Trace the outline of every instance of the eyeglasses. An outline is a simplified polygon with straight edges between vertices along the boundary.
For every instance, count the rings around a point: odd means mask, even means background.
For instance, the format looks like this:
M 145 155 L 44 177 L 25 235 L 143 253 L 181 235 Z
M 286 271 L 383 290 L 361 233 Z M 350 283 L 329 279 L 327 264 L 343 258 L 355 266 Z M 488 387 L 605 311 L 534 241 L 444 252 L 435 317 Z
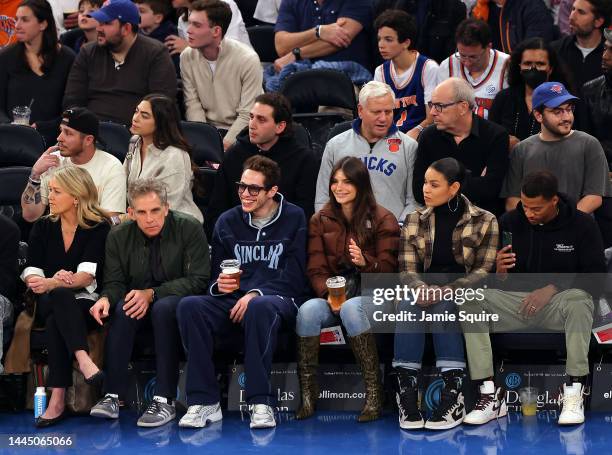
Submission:
M 235 182 L 239 194 L 243 194 L 245 190 L 248 190 L 249 195 L 252 196 L 258 196 L 261 191 L 263 190 L 267 190 L 268 188 L 256 185 L 250 185 L 240 182 Z
M 542 71 L 544 71 L 548 69 L 548 63 L 540 62 L 536 62 L 532 63 L 531 62 L 527 63 L 520 63 L 520 69 L 525 71 L 530 70 L 535 68 L 536 69 Z
M 447 103 L 434 103 L 430 101 L 427 104 L 430 110 L 430 111 L 435 108 L 436 112 L 440 113 L 446 108 L 457 104 L 461 102 L 462 101 L 458 101 Z
M 489 49 L 485 49 L 480 53 L 476 55 L 465 55 L 461 54 L 457 51 L 453 56 L 461 61 L 467 61 L 474 62 L 482 58 L 488 50 Z
M 548 109 L 547 107 L 546 111 L 550 112 L 554 115 L 558 117 L 560 117 L 564 114 L 570 114 L 574 112 L 575 110 L 575 105 L 570 105 L 569 107 L 565 108 L 560 108 Z

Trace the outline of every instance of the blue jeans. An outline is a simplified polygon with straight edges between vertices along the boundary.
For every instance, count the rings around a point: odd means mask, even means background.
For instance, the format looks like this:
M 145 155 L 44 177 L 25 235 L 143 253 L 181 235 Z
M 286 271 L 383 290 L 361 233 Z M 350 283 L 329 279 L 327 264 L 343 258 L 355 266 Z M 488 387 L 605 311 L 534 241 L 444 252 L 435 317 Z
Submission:
M 370 329 L 370 323 L 363 309 L 361 296 L 357 296 L 349 299 L 343 303 L 338 316 L 333 314 L 326 300 L 321 298 L 317 298 L 311 299 L 302 304 L 298 312 L 296 326 L 296 332 L 300 337 L 318 336 L 322 328 L 329 327 L 340 322 L 344 325 L 349 336 L 354 337 Z
M 411 304 L 410 300 L 400 302 L 397 311 L 406 311 L 416 315 L 416 320 L 410 323 L 410 328 L 401 330 L 401 326 L 397 325 L 394 340 L 394 358 L 392 363 L 393 367 L 409 368 L 419 370 L 421 366 L 425 342 L 425 335 L 428 330 L 432 332 L 436 358 L 436 368 L 462 368 L 466 367 L 462 330 L 459 322 L 435 322 L 419 321 L 424 313 L 436 314 L 455 313 L 456 306 L 453 301 L 444 300 L 426 308 Z

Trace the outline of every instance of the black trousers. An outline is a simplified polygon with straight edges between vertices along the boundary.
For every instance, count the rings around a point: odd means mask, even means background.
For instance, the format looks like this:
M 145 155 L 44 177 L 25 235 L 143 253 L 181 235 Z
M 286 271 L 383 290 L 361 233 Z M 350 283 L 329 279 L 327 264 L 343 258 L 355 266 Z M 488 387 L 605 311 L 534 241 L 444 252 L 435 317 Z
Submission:
M 105 388 L 105 393 L 112 393 L 122 396 L 126 392 L 128 380 L 128 364 L 131 358 L 136 333 L 144 324 L 152 322 L 155 344 L 156 368 L 156 376 L 155 395 L 170 398 L 176 397 L 179 372 L 179 365 L 181 350 L 180 337 L 176 315 L 176 309 L 181 298 L 177 296 L 168 296 L 158 300 L 150 307 L 146 316 L 139 320 L 133 319 L 126 315 L 123 309 L 124 301 L 119 301 L 115 308 L 108 337 L 106 341 L 106 350 L 105 371 L 106 375 Z
M 96 322 L 89 314 L 89 310 L 96 300 L 77 298 L 72 290 L 63 288 L 58 288 L 38 297 L 38 310 L 46 322 L 46 328 L 49 372 L 47 382 L 47 387 L 65 388 L 72 385 L 72 364 L 74 353 L 80 350 L 88 351 L 87 335 L 88 331 L 96 327 Z

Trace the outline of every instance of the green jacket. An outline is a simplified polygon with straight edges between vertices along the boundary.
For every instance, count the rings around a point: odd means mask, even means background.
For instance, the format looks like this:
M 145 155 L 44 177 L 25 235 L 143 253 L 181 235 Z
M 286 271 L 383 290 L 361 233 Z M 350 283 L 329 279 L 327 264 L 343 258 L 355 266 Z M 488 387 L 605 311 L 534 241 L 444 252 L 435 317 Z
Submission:
M 178 296 L 196 295 L 205 293 L 210 277 L 210 260 L 208 244 L 201 224 L 195 218 L 170 210 L 161 232 L 160 254 L 163 268 L 168 280 L 159 286 L 154 288 L 156 299 L 173 295 Z M 100 295 L 108 298 L 112 309 L 120 301 L 122 301 L 130 290 L 147 288 L 145 271 L 149 266 L 149 249 L 145 242 L 146 238 L 134 221 L 128 221 L 112 229 L 106 240 L 106 258 L 104 266 L 104 286 Z

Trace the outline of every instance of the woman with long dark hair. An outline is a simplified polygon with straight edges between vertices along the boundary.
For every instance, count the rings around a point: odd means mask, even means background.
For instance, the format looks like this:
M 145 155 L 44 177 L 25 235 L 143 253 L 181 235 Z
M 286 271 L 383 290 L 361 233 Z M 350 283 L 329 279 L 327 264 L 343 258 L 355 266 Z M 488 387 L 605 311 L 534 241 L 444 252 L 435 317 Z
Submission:
M 399 227 L 395 216 L 388 210 L 377 204 L 371 186 L 368 170 L 360 159 L 353 157 L 345 157 L 334 166 L 329 184 L 330 201 L 310 219 L 307 273 L 317 297 L 306 302 L 299 308 L 296 330 L 298 337 L 298 370 L 301 387 L 302 404 L 296 416 L 300 420 L 313 415 L 318 392 L 316 377 L 318 362 L 320 328 L 332 326 L 340 322 L 346 327 L 353 352 L 361 368 L 366 388 L 366 402 L 358 420 L 362 422 L 378 419 L 382 409 L 382 389 L 380 383 L 378 357 L 374 335 L 370 331 L 370 323 L 364 311 L 362 297 L 354 294 L 359 290 L 356 281 L 361 273 L 391 273 L 397 269 L 397 252 L 399 237 Z M 342 275 L 346 281 L 346 300 L 338 310 L 328 293 L 327 279 Z
M 72 385 L 72 360 L 74 356 L 87 384 L 102 386 L 103 374 L 88 354 L 87 332 L 98 325 L 88 311 L 98 299 L 97 289 L 103 267 L 106 237 L 110 229 L 107 213 L 99 207 L 97 190 L 88 172 L 75 166 L 57 168 L 51 175 L 49 183 L 49 203 L 50 215 L 42 218 L 33 226 L 29 239 L 27 266 L 22 273 L 22 278 L 27 286 L 37 297 L 38 306 L 37 311 L 46 322 L 49 373 L 46 385 L 53 390 L 47 411 L 36 420 L 36 427 L 46 427 L 57 423 L 64 417 L 66 388 Z
M 168 202 L 171 209 L 188 214 L 203 222 L 203 217 L 201 212 L 194 202 L 192 193 L 193 177 L 192 163 L 190 153 L 190 148 L 181 131 L 179 113 L 175 102 L 165 95 L 157 94 L 148 94 L 137 106 L 134 113 L 130 130 L 135 136 L 131 140 L 129 150 L 124 162 L 128 185 L 135 180 L 145 178 L 155 178 L 164 182 L 168 189 Z
M 75 56 L 72 50 L 59 44 L 56 29 L 56 25 L 51 7 L 46 0 L 23 0 L 17 10 L 15 27 L 17 42 L 0 51 L 0 124 L 14 121 L 13 110 L 17 107 L 29 107 L 31 112 L 28 124 L 37 129 L 45 139 L 48 145 L 54 144 L 57 136 L 62 110 L 62 102 L 67 78 Z
M 508 81 L 509 87 L 503 90 L 497 95 L 489 112 L 489 120 L 499 124 L 505 128 L 510 135 L 510 142 L 511 148 L 521 140 L 540 132 L 540 125 L 535 118 L 532 112 L 532 93 L 535 88 L 546 81 L 558 81 L 564 84 L 573 93 L 572 85 L 566 69 L 549 43 L 540 38 L 531 38 L 520 43 L 512 52 L 508 68 Z
M 465 416 L 464 399 L 461 390 L 465 360 L 462 329 L 458 322 L 447 315 L 455 315 L 456 304 L 461 304 L 462 292 L 478 283 L 494 266 L 497 252 L 498 226 L 494 215 L 472 204 L 460 191 L 466 175 L 464 166 L 453 158 L 444 158 L 431 164 L 426 171 L 423 188 L 425 206 L 408 215 L 401 231 L 399 261 L 400 281 L 415 292 L 416 298 L 401 301 L 397 307 L 401 314 L 410 313 L 413 319 L 396 325 L 393 364 L 396 380 L 400 427 L 404 429 L 418 429 L 445 430 L 461 424 Z M 438 405 L 425 423 L 417 405 L 419 376 L 427 331 L 432 333 L 436 356 L 436 367 L 440 370 L 444 384 Z

